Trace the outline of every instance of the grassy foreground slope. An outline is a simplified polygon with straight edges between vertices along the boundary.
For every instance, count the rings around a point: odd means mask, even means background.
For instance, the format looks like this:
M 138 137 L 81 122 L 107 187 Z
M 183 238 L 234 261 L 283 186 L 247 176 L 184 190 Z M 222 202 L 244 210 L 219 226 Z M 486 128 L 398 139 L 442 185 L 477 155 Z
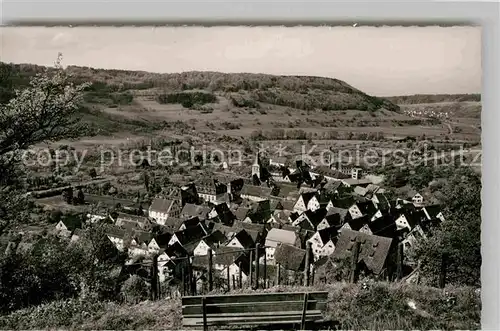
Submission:
M 326 318 L 340 322 L 340 329 L 402 330 L 417 329 L 465 330 L 480 329 L 481 298 L 472 288 L 448 288 L 444 290 L 429 287 L 406 284 L 383 283 L 353 284 L 338 283 L 333 285 L 317 286 L 313 289 L 329 291 L 329 300 Z M 48 328 L 97 329 L 160 329 L 177 330 L 182 328 L 181 304 L 179 299 L 166 299 L 154 302 L 144 302 L 134 305 L 72 300 L 55 302 L 37 307 L 17 311 L 9 315 L 0 317 L 0 329 L 33 329 Z M 301 291 L 313 290 L 300 287 L 275 287 L 263 291 L 270 292 Z M 414 302 L 414 309 L 410 307 L 409 302 Z M 250 292 L 248 289 L 239 292 Z

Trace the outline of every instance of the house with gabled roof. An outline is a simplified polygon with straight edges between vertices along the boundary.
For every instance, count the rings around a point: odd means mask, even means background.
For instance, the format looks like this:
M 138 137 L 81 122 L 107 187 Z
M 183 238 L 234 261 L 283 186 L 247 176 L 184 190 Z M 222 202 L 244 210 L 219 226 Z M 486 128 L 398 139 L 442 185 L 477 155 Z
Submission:
M 340 180 L 329 180 L 323 186 L 321 190 L 323 194 L 324 193 L 329 195 L 334 194 L 338 194 L 338 190 L 342 183 Z
M 297 200 L 294 205 L 293 210 L 294 211 L 301 213 L 305 212 L 307 210 L 311 210 L 313 211 L 321 207 L 317 196 L 317 192 L 306 192 L 301 194 Z
M 329 209 L 328 210 L 328 214 L 326 215 L 332 214 L 336 214 L 340 215 L 341 224 L 342 223 L 350 219 L 350 217 L 349 210 L 345 208 L 334 207 Z
M 334 207 L 332 199 L 329 198 L 323 195 L 322 194 L 319 198 L 321 208 L 324 208 L 328 210 L 332 209 Z
M 128 249 L 128 255 L 132 257 L 141 256 L 149 256 L 150 252 L 148 245 L 153 238 L 153 233 L 137 230 L 132 231 L 124 244 Z
M 414 211 L 402 209 L 399 213 L 397 217 L 395 222 L 397 226 L 398 230 L 399 229 L 407 228 L 410 231 L 423 220 L 426 219 L 426 215 L 422 210 Z
M 296 272 L 300 272 L 304 271 L 306 250 L 289 244 L 279 244 L 276 248 L 274 254 L 273 259 L 275 263 L 280 265 L 284 270 Z
M 160 283 L 161 282 L 165 281 L 166 278 L 180 272 L 180 268 L 183 264 L 187 258 L 188 252 L 178 243 L 173 244 L 165 249 L 161 249 L 159 253 L 158 260 L 158 265 Z
M 408 197 L 404 200 L 409 201 L 417 206 L 418 206 L 422 205 L 424 201 L 423 197 L 418 191 L 411 189 L 407 192 L 406 197 Z
M 237 248 L 221 246 L 214 252 L 214 256 L 213 261 L 215 270 L 219 271 L 222 278 L 227 278 L 227 268 L 229 265 L 230 279 L 234 274 L 235 280 L 239 280 L 239 267 L 241 264 L 241 269 L 243 274 L 242 279 L 243 283 L 246 279 L 249 274 L 249 262 L 248 255 L 244 252 Z
M 179 231 L 186 230 L 184 229 L 192 227 L 196 226 L 201 223 L 203 225 L 204 225 L 202 221 L 197 217 L 193 217 L 191 218 L 185 219 L 180 226 L 178 230 Z
M 332 210 L 329 210 L 323 218 L 316 228 L 317 230 L 321 230 L 325 228 L 333 227 L 340 228 L 343 224 L 342 218 L 340 214 L 332 212 Z
M 82 219 L 78 216 L 74 215 L 76 216 L 66 217 L 62 219 L 56 224 L 55 229 L 56 233 L 61 236 L 67 237 L 69 238 L 73 232 L 77 229 L 82 227 L 82 223 L 83 223 Z
M 303 229 L 311 231 L 316 231 L 317 227 L 325 217 L 328 211 L 324 208 L 319 208 L 313 211 L 311 210 L 307 210 L 300 215 L 291 225 L 298 226 Z
M 272 197 L 288 200 L 294 200 L 295 198 L 295 194 L 294 194 L 297 190 L 297 189 L 296 185 L 291 185 L 283 183 L 277 186 L 278 190 L 272 192 L 271 198 L 274 198 Z
M 235 216 L 236 220 L 242 221 L 245 220 L 250 212 L 250 208 L 240 207 L 237 208 L 233 210 L 232 211 Z
M 388 214 L 383 214 L 383 216 L 369 222 L 362 227 L 359 231 L 363 233 L 385 237 L 392 238 L 397 238 L 398 234 L 398 229 L 396 223 L 396 217 L 392 214 Z
M 293 231 L 275 228 L 273 228 L 268 231 L 265 241 L 266 251 L 266 258 L 269 264 L 274 264 L 274 256 L 276 247 L 280 244 L 284 244 L 300 246 L 300 239 L 297 234 L 297 233 Z
M 348 209 L 355 203 L 358 201 L 352 196 L 345 196 L 347 197 L 337 198 L 333 199 L 332 202 L 333 206 L 337 208 Z
M 418 224 L 410 231 L 406 235 L 402 242 L 404 251 L 405 251 L 412 247 L 420 240 L 427 238 L 432 229 L 438 228 L 441 224 L 441 220 L 436 218 L 431 220 L 425 219 Z
M 117 215 L 115 221 L 115 225 L 118 226 L 128 229 L 129 228 L 133 228 L 145 230 L 150 229 L 151 225 L 151 220 L 147 217 L 127 214 L 125 213 L 117 213 Z
M 162 233 L 156 236 L 149 242 L 148 247 L 150 253 L 157 253 L 162 249 L 166 248 L 172 236 L 173 235 L 167 232 L 166 233 Z
M 292 224 L 294 223 L 296 219 L 300 217 L 301 214 L 297 213 L 299 212 L 291 212 L 289 215 L 289 223 Z
M 206 219 L 208 216 L 208 214 L 211 210 L 211 208 L 207 206 L 203 205 L 199 205 L 188 203 L 186 203 L 182 209 L 180 213 L 180 218 L 190 218 L 197 217 L 200 219 Z
M 161 249 L 160 245 L 157 242 L 155 238 L 152 238 L 148 244 L 147 243 L 147 248 L 149 253 L 152 254 L 159 252 Z
M 198 203 L 199 199 L 198 193 L 197 190 L 195 183 L 188 183 L 188 184 L 181 186 L 180 191 L 181 202 L 181 206 L 185 206 L 187 204 L 194 204 Z M 191 215 L 194 216 L 199 216 L 197 215 Z
M 362 233 L 358 231 L 346 230 L 342 231 L 338 239 L 335 250 L 332 256 L 335 259 L 344 259 L 352 256 L 352 250 L 356 241 L 361 242 L 358 258 L 358 263 L 361 263 L 364 270 L 376 275 L 381 275 L 388 267 L 389 260 L 388 258 L 393 248 L 393 239 L 385 237 L 371 235 Z
M 159 224 L 164 225 L 168 217 L 180 217 L 181 207 L 179 201 L 174 199 L 155 198 L 149 208 L 148 213 L 149 217 L 155 220 Z
M 244 229 L 240 229 L 240 230 L 236 232 L 234 236 L 230 239 L 226 246 L 229 247 L 243 249 L 248 249 L 254 247 L 255 243 L 252 237 L 248 232 L 248 231 Z
M 284 210 L 292 212 L 294 208 L 295 202 L 296 201 L 286 200 L 282 200 L 284 201 L 280 201 L 279 206 L 276 207 L 276 209 Z
M 247 232 L 252 238 L 254 242 L 255 243 L 259 242 L 260 244 L 260 239 L 264 238 L 267 233 L 267 231 L 266 224 L 258 224 L 248 223 L 236 221 L 233 226 L 234 229 L 238 230 L 243 229 L 247 231 Z
M 333 227 L 329 227 L 315 232 L 307 241 L 311 243 L 311 247 L 314 258 L 315 261 L 319 259 L 320 257 L 325 256 L 329 256 L 334 252 L 338 234 L 337 228 Z
M 353 205 L 349 207 L 349 213 L 352 219 L 355 219 L 363 216 L 367 216 L 367 215 L 371 218 L 377 211 L 377 209 L 373 202 L 370 200 L 363 202 L 357 202 L 353 204 Z
M 224 203 L 217 205 L 214 206 L 208 215 L 208 218 L 211 219 L 218 217 L 218 218 L 222 224 L 229 226 L 233 226 L 232 225 L 236 219 L 235 215 L 230 210 L 228 205 Z
M 422 210 L 425 214 L 428 220 L 438 219 L 442 221 L 446 220 L 445 219 L 443 214 L 441 210 L 441 206 L 439 205 L 430 205 L 422 208 Z
M 223 224 L 217 219 L 213 219 L 211 220 L 207 220 L 208 223 L 206 227 L 207 231 L 208 232 L 215 231 L 217 230 L 223 233 L 226 237 L 228 239 L 232 238 L 233 235 L 235 231 L 233 226 L 228 226 Z
M 175 243 L 162 250 L 158 257 L 158 262 L 159 266 L 162 262 L 166 262 L 170 260 L 175 259 L 183 258 L 188 256 L 188 253 L 184 248 L 179 242 L 175 242 Z
M 379 192 L 382 190 L 378 191 L 372 195 L 371 199 L 379 209 L 387 209 L 391 207 L 391 204 L 385 193 Z
M 112 226 L 106 230 L 106 235 L 108 238 L 114 245 L 119 251 L 123 251 L 124 247 L 124 241 L 126 234 L 125 230 L 115 226 Z
M 272 214 L 267 221 L 267 223 L 287 224 L 289 223 L 289 219 L 290 213 L 286 211 L 282 210 L 275 210 Z
M 354 193 L 360 196 L 366 196 L 368 192 L 367 188 L 361 186 L 358 186 L 354 187 Z
M 240 192 L 240 194 L 241 198 L 246 199 L 253 201 L 260 201 L 264 200 L 269 199 L 273 190 L 272 188 L 263 186 L 249 185 L 244 185 Z
M 208 235 L 201 239 L 194 249 L 193 254 L 194 255 L 207 255 L 209 249 L 215 250 L 227 240 L 224 234 L 217 230 L 215 231 L 214 231 Z
M 184 221 L 183 219 L 178 218 L 170 216 L 171 217 L 168 217 L 164 224 L 160 224 L 161 227 L 164 232 L 175 233 L 173 232 L 179 231 L 180 227 L 183 225 Z
M 345 221 L 341 228 L 339 232 L 340 232 L 346 229 L 349 230 L 359 231 L 364 225 L 368 224 L 369 221 L 370 223 L 370 219 L 369 215 L 364 215 L 366 216 L 362 216 L 355 219 L 349 219 Z
M 232 262 L 225 262 L 231 264 L 225 265 L 220 271 L 221 276 L 226 279 L 227 275 L 227 268 L 229 268 L 229 275 L 230 279 L 234 279 L 238 284 L 240 275 L 240 268 L 241 270 L 241 279 L 242 283 L 246 282 L 250 273 L 250 261 L 248 255 L 244 254 L 240 254 L 234 258 Z M 216 262 L 221 263 L 226 261 L 220 261 L 216 258 Z
M 170 246 L 177 242 L 182 245 L 186 249 L 187 244 L 197 243 L 204 237 L 207 235 L 207 230 L 200 224 L 196 225 L 198 226 L 188 228 L 184 230 L 175 232 L 172 236 L 168 244 Z
M 257 203 L 253 203 L 250 207 L 249 211 L 248 211 L 246 216 L 243 220 L 243 222 L 248 223 L 261 224 L 265 223 L 268 218 L 269 218 L 271 214 L 270 201 L 268 200 L 262 200 Z
M 362 186 L 365 187 L 370 184 L 372 184 L 371 180 L 367 179 L 366 179 L 347 178 L 341 180 L 344 185 L 350 187 Z
M 347 178 L 350 176 L 345 175 L 337 170 L 333 169 L 328 166 L 319 166 L 314 169 L 313 175 L 322 175 L 327 181 L 331 182 L 335 182 L 339 180 L 340 179 Z

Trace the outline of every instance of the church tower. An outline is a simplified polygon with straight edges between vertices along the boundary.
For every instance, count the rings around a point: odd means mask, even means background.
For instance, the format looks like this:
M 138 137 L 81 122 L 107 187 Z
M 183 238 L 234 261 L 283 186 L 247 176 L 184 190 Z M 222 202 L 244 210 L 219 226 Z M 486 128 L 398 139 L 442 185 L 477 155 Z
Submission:
M 255 174 L 260 180 L 260 163 L 259 154 L 257 151 L 256 156 L 253 166 L 252 164 L 252 176 L 253 178 Z

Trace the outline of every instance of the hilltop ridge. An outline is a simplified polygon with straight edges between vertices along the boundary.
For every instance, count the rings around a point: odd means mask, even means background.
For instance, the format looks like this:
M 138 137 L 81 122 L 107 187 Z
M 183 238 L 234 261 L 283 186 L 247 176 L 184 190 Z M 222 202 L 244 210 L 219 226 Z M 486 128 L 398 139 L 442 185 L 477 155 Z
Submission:
M 237 93 L 242 94 L 256 102 L 260 102 L 280 106 L 285 106 L 302 110 L 321 110 L 325 111 L 342 110 L 351 110 L 373 111 L 381 109 L 392 111 L 398 111 L 399 107 L 386 99 L 369 95 L 338 79 L 312 76 L 280 76 L 265 74 L 241 73 L 224 73 L 209 71 L 194 71 L 164 74 L 139 71 L 103 69 L 75 66 L 69 66 L 65 69 L 72 74 L 77 81 L 87 81 L 109 85 L 110 89 L 116 91 L 139 90 L 147 90 L 167 92 L 192 90 L 199 89 L 219 94 L 230 93 Z M 11 73 L 20 77 L 15 81 L 21 84 L 26 83 L 30 76 L 45 69 L 46 67 L 28 64 L 10 64 L 2 63 L 3 71 L 10 67 Z

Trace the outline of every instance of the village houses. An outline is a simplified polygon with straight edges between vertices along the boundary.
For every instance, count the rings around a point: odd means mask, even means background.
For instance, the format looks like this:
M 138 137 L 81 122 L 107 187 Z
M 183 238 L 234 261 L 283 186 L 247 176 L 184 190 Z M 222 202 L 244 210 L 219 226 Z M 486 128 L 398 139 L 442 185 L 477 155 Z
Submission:
M 172 199 L 155 198 L 149 208 L 148 215 L 153 219 L 159 224 L 164 225 L 169 217 L 179 217 L 181 210 L 180 203 L 178 200 Z

